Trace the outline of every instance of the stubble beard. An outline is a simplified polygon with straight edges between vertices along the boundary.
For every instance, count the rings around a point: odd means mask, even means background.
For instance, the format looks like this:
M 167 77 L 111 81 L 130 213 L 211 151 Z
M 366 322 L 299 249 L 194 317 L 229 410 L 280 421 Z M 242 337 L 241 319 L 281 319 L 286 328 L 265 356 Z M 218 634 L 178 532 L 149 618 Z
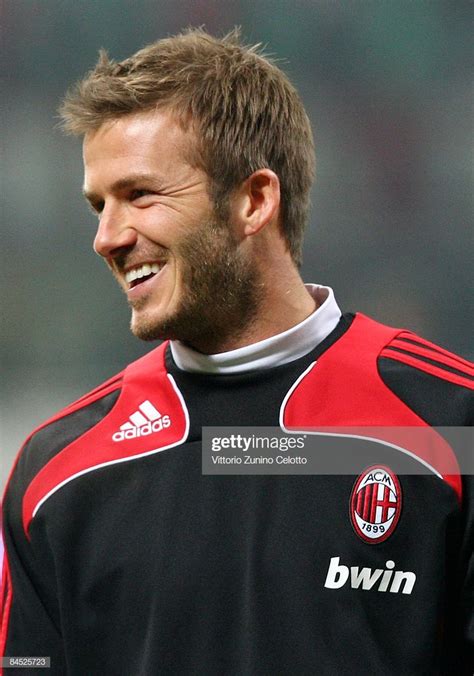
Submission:
M 135 336 L 146 341 L 170 339 L 178 340 L 209 354 L 220 351 L 220 346 L 237 339 L 248 330 L 259 311 L 263 290 L 258 272 L 254 264 L 244 256 L 232 234 L 229 224 L 217 218 L 212 222 L 202 225 L 197 232 L 192 233 L 176 247 L 176 253 L 182 264 L 182 290 L 179 305 L 174 312 L 159 318 L 153 316 L 153 310 L 148 312 L 144 309 L 132 319 L 131 329 Z M 140 307 L 136 305 L 134 309 L 140 312 Z

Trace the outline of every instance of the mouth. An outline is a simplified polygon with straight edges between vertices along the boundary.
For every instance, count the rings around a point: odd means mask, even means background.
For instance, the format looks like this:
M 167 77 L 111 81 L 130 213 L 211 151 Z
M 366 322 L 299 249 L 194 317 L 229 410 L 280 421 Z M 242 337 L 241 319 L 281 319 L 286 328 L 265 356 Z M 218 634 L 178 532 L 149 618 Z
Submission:
M 124 276 L 130 290 L 151 279 L 159 273 L 166 264 L 163 262 L 154 262 L 152 263 L 145 263 L 134 266 L 126 271 Z

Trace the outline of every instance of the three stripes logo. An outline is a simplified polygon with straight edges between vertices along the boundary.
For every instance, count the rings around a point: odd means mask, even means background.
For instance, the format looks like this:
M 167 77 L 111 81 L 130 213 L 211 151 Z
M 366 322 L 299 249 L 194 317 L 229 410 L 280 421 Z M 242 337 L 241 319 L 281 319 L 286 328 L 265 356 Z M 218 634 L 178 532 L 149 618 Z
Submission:
M 381 351 L 380 357 L 396 361 L 426 373 L 432 376 L 469 389 L 474 389 L 474 369 L 472 363 L 426 340 L 408 332 L 402 332 Z
M 120 426 L 120 430 L 114 433 L 112 437 L 113 441 L 118 442 L 128 439 L 133 439 L 138 437 L 147 436 L 154 433 L 159 432 L 166 428 L 170 427 L 171 421 L 168 415 L 162 415 L 149 400 L 146 400 L 138 406 L 138 410 L 129 416 L 129 420 Z
M 350 514 L 353 527 L 358 536 L 364 541 L 371 544 L 379 543 L 387 539 L 393 532 L 396 527 L 401 513 L 402 497 L 400 485 L 398 478 L 389 468 L 380 465 L 367 468 L 356 481 L 352 491 L 350 505 Z

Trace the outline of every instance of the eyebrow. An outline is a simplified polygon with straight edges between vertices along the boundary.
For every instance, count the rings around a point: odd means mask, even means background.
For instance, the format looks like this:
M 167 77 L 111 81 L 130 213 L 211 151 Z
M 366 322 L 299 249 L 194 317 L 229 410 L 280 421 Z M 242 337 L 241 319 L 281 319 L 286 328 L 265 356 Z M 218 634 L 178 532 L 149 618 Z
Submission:
M 156 176 L 148 174 L 132 174 L 132 175 L 119 179 L 112 184 L 111 191 L 116 193 L 129 188 L 134 187 L 138 184 L 144 184 L 156 190 L 162 189 L 162 184 Z M 87 191 L 83 186 L 82 192 L 87 201 L 92 203 L 100 201 L 101 197 L 97 194 L 91 191 Z

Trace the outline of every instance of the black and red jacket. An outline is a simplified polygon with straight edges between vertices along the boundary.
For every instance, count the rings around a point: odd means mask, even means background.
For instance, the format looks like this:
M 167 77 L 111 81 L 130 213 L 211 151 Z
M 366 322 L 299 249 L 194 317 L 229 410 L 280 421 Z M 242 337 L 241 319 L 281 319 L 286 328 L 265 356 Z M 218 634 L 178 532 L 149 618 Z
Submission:
M 292 430 L 338 426 L 458 427 L 472 425 L 474 372 L 472 364 L 406 331 L 385 327 L 359 314 L 343 316 L 335 330 L 309 354 L 290 363 L 264 370 L 230 375 L 191 374 L 177 369 L 166 342 L 42 425 L 28 438 L 12 470 L 3 501 L 4 570 L 0 646 L 4 656 L 51 656 L 51 674 L 130 676 L 190 674 L 256 676 L 266 674 L 369 675 L 472 674 L 474 547 L 474 490 L 472 477 L 461 475 L 456 449 L 443 441 L 430 456 L 430 450 L 406 455 L 406 471 L 396 477 L 400 499 L 396 525 L 388 537 L 372 542 L 362 537 L 351 519 L 351 499 L 367 467 L 361 464 L 359 476 L 207 476 L 200 471 L 202 426 L 280 426 Z M 374 444 L 372 465 L 393 469 L 401 455 L 395 444 Z M 421 475 L 414 470 L 421 461 L 433 470 Z

